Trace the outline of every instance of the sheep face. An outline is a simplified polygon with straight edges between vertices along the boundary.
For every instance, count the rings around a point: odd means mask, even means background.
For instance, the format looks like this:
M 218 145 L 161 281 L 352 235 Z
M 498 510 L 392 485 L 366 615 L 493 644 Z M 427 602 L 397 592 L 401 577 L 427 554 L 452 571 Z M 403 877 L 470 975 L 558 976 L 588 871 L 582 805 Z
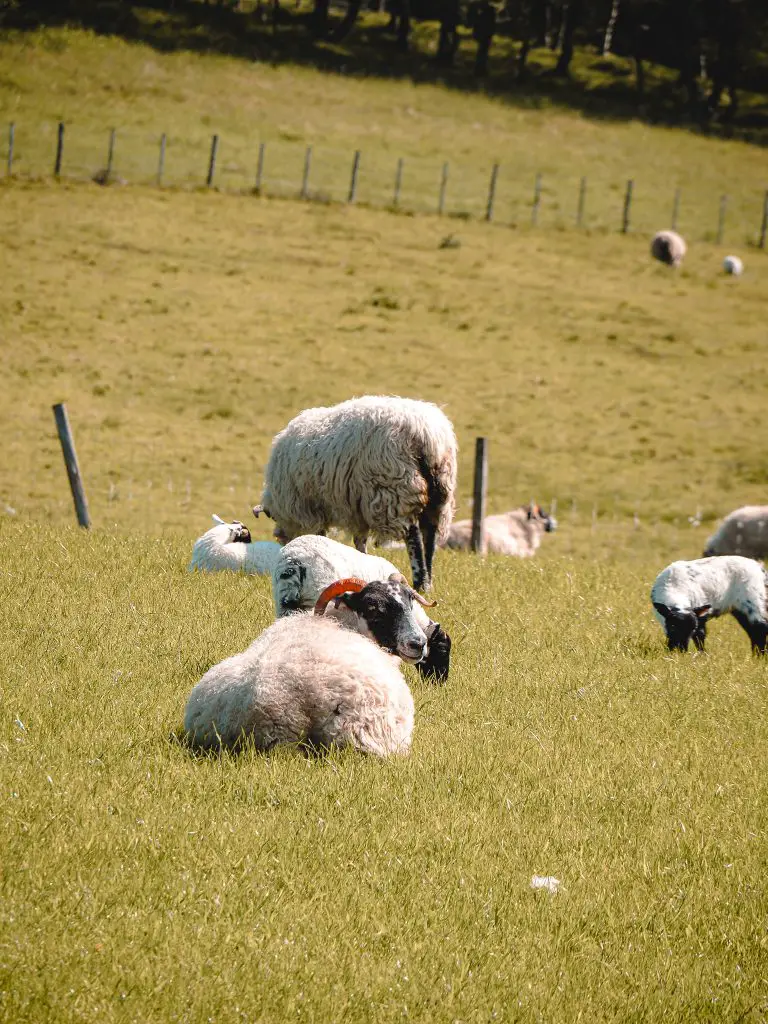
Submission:
M 557 520 L 538 505 L 532 503 L 528 508 L 527 519 L 541 523 L 545 532 L 551 532 L 557 529 Z
M 235 521 L 230 524 L 230 534 L 229 543 L 251 543 L 251 536 L 250 532 L 244 524 L 238 521 Z
M 407 584 L 391 577 L 388 581 L 373 581 L 356 593 L 345 593 L 337 599 L 337 608 L 342 605 L 358 618 L 357 631 L 372 638 L 379 646 L 409 663 L 416 664 L 424 658 L 427 647 L 427 637 L 415 618 L 413 610 L 414 593 Z
M 690 611 L 672 608 L 657 602 L 653 602 L 655 609 L 662 618 L 667 638 L 668 650 L 686 652 L 692 639 L 698 650 L 703 650 L 706 636 L 706 617 L 711 607 L 707 605 Z
M 423 660 L 417 664 L 417 669 L 420 675 L 429 680 L 438 683 L 443 683 L 448 679 L 450 664 L 451 638 L 439 623 L 431 622 L 427 651 Z

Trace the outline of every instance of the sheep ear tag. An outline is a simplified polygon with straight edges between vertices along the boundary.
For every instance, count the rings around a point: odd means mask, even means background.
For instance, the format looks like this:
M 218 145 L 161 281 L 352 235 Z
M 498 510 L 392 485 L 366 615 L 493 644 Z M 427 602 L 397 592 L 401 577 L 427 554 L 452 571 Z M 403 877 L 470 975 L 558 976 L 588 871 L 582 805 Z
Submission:
M 349 592 L 359 592 L 368 584 L 360 578 L 351 577 L 339 580 L 332 583 L 323 590 L 319 596 L 314 607 L 314 614 L 319 615 L 323 615 L 329 602 L 335 598 Z
M 709 613 L 711 609 L 711 605 L 705 605 L 698 608 L 694 609 L 695 615 L 700 618 L 705 616 Z

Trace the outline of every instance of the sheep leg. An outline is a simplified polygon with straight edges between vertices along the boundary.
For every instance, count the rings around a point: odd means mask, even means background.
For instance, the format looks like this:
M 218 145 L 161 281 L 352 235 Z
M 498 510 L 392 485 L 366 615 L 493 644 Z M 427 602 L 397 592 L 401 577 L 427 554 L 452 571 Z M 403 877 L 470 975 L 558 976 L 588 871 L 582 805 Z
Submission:
M 430 589 L 431 582 L 427 571 L 423 539 L 418 523 L 412 523 L 408 528 L 405 538 L 413 575 L 413 589 L 426 591 Z
M 740 611 L 734 610 L 732 614 L 739 624 L 749 636 L 752 646 L 753 653 L 758 654 L 765 654 L 768 643 L 768 624 L 760 620 L 751 620 Z
M 427 576 L 431 582 L 433 561 L 436 544 L 437 528 L 435 524 L 422 515 L 419 520 L 423 543 L 425 558 L 425 563 Z
M 352 537 L 354 546 L 359 552 L 363 553 L 367 553 L 367 535 L 360 536 L 356 535 Z

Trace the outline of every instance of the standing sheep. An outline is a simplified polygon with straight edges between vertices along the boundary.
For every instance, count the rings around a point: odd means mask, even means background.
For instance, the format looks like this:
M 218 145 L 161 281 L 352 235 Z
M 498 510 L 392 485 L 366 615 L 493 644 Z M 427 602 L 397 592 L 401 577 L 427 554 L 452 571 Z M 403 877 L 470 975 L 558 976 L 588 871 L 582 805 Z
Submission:
M 557 519 L 547 514 L 538 504 L 532 503 L 504 513 L 486 517 L 483 522 L 484 528 L 483 554 L 492 553 L 521 557 L 532 557 L 540 546 L 542 537 L 545 533 L 554 531 L 557 527 Z M 453 523 L 445 540 L 441 543 L 442 547 L 459 550 L 470 550 L 472 521 L 468 519 Z
M 253 575 L 270 575 L 281 551 L 281 546 L 274 541 L 259 541 L 253 542 L 249 531 L 241 522 L 235 521 L 228 523 L 215 514 L 212 518 L 216 524 L 198 539 L 195 543 L 188 569 L 211 572 L 220 571 L 241 571 Z
M 261 751 L 282 743 L 307 743 L 317 746 L 349 746 L 382 756 L 409 752 L 414 718 L 414 700 L 401 673 L 399 659 L 418 663 L 426 648 L 426 637 L 413 616 L 414 590 L 397 580 L 368 583 L 353 579 L 337 581 L 321 593 L 313 612 L 277 619 L 245 650 L 212 667 L 192 690 L 185 709 L 185 730 L 192 745 L 204 749 L 234 749 L 249 739 Z
M 416 589 L 430 589 L 435 543 L 449 528 L 455 504 L 457 444 L 452 425 L 442 411 L 432 403 L 396 397 L 368 396 L 345 401 L 336 406 L 307 409 L 295 417 L 274 439 L 266 472 L 261 504 L 253 508 L 256 515 L 263 511 L 276 522 L 275 536 L 284 542 L 306 533 L 323 534 L 333 525 L 351 532 L 356 548 L 364 553 L 369 533 L 381 539 L 406 539 Z
M 725 555 L 741 555 L 753 558 L 768 558 L 768 506 L 745 506 L 735 510 L 726 516 L 716 531 L 708 540 L 705 547 L 704 556 Z
M 652 587 L 651 598 L 658 621 L 664 626 L 669 649 L 687 651 L 691 639 L 698 650 L 703 650 L 706 636 L 706 622 L 729 611 L 749 636 L 754 652 L 764 654 L 768 637 L 768 615 L 766 588 L 768 584 L 768 576 L 760 562 L 739 556 L 722 557 L 673 562 L 660 573 Z
M 667 265 L 675 267 L 679 266 L 687 251 L 687 246 L 681 235 L 674 231 L 666 230 L 657 233 L 653 238 L 651 244 L 651 254 L 653 258 Z

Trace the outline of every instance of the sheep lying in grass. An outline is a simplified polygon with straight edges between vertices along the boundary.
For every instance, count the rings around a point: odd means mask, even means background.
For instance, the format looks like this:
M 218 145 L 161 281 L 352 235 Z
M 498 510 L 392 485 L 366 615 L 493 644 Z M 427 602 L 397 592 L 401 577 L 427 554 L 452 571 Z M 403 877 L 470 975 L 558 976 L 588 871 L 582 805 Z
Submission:
M 381 539 L 404 539 L 409 553 L 415 588 L 429 590 L 436 537 L 445 535 L 451 522 L 455 501 L 457 445 L 452 425 L 442 411 L 431 403 L 396 397 L 368 396 L 346 401 L 332 407 L 306 409 L 294 418 L 274 439 L 266 472 L 261 504 L 253 508 L 256 515 L 263 511 L 276 522 L 275 536 L 286 542 L 302 534 L 323 534 L 333 525 L 351 532 L 356 549 L 365 552 L 369 533 Z
M 704 553 L 705 557 L 716 555 L 741 555 L 753 558 L 768 558 L 768 506 L 744 506 L 733 511 L 725 517 L 714 534 L 707 541 Z
M 651 254 L 653 258 L 667 265 L 675 267 L 679 266 L 687 251 L 687 246 L 681 235 L 674 231 L 666 230 L 657 233 L 653 238 L 651 244 Z
M 281 549 L 274 566 L 272 575 L 273 597 L 277 617 L 312 608 L 323 590 L 338 578 L 357 577 L 368 582 L 398 578 L 405 583 L 397 568 L 385 558 L 364 553 L 326 537 L 314 535 L 306 535 L 296 538 Z M 450 638 L 437 622 L 432 622 L 418 601 L 413 608 L 414 616 L 428 637 L 428 649 L 424 659 L 415 666 L 421 675 L 442 683 L 448 678 L 451 646 Z
M 484 532 L 483 553 L 493 553 L 521 557 L 532 557 L 539 548 L 544 533 L 551 532 L 557 528 L 557 522 L 555 518 L 547 514 L 539 505 L 532 503 L 504 513 L 484 518 Z M 453 523 L 444 542 L 440 542 L 442 547 L 459 550 L 470 550 L 472 523 L 469 519 Z
M 760 562 L 740 556 L 724 556 L 673 562 L 660 573 L 652 586 L 651 597 L 656 616 L 665 629 L 669 649 L 687 651 L 691 639 L 698 650 L 704 650 L 707 620 L 730 612 L 747 633 L 756 653 L 765 654 L 768 637 L 768 611 L 766 599 L 768 576 Z
M 306 743 L 316 746 L 349 746 L 382 756 L 409 752 L 414 720 L 414 701 L 400 670 L 400 659 L 416 664 L 423 656 L 428 641 L 413 613 L 414 592 L 401 578 L 369 583 L 353 579 L 338 580 L 320 594 L 313 613 L 296 614 L 273 622 L 246 650 L 212 667 L 192 690 L 185 710 L 185 729 L 192 745 L 204 749 L 233 749 L 250 740 L 258 750 L 268 750 L 279 743 Z
M 203 534 L 195 543 L 188 569 L 211 572 L 220 571 L 241 571 L 254 575 L 269 575 L 272 571 L 282 547 L 274 541 L 259 541 L 253 542 L 249 531 L 241 522 L 235 521 L 228 523 L 215 514 L 212 517 L 216 525 Z

